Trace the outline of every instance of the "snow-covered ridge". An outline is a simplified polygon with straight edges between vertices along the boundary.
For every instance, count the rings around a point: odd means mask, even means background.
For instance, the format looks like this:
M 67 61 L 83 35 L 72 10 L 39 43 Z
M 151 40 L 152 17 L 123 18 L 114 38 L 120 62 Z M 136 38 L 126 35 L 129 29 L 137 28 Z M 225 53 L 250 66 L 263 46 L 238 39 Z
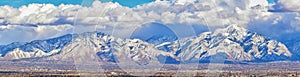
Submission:
M 17 42 L 6 45 L 0 46 L 0 52 L 2 55 L 2 57 L 9 53 L 10 52 L 11 52 L 17 49 L 21 51 L 27 52 L 31 52 L 42 51 L 46 53 L 50 53 L 54 51 L 62 49 L 62 48 L 71 42 L 73 38 L 76 38 L 76 35 L 75 35 L 67 34 L 69 35 L 65 35 L 60 37 L 44 40 L 35 40 L 31 42 L 25 43 L 21 43 Z
M 236 25 L 230 25 L 223 29 L 219 29 L 213 32 L 205 32 L 196 37 L 191 37 L 185 40 L 180 39 L 172 42 L 164 42 L 157 45 L 152 44 L 139 39 L 124 39 L 116 38 L 112 36 L 102 33 L 98 32 L 88 32 L 80 34 L 67 35 L 60 37 L 47 40 L 42 40 L 34 41 L 29 43 L 23 44 L 14 43 L 6 46 L 0 46 L 2 57 L 0 59 L 5 60 L 19 59 L 26 58 L 36 58 L 48 56 L 42 60 L 58 60 L 71 61 L 75 60 L 75 57 L 78 62 L 91 61 L 95 61 L 116 62 L 121 60 L 120 56 L 127 57 L 138 64 L 144 65 L 149 63 L 151 61 L 155 61 L 162 60 L 157 56 L 162 56 L 169 57 L 174 60 L 179 61 L 187 62 L 202 61 L 209 61 L 212 57 L 216 56 L 225 55 L 225 60 L 228 61 L 240 62 L 243 61 L 265 61 L 288 60 L 291 56 L 295 56 L 289 51 L 285 45 L 280 42 L 266 38 L 256 33 L 250 32 L 246 29 L 240 26 Z
M 249 31 L 242 27 L 237 25 L 231 25 L 224 29 L 221 29 L 217 30 L 214 32 L 207 32 L 203 33 L 198 37 L 190 39 L 183 43 L 180 49 L 181 50 L 175 51 L 178 52 L 182 52 L 178 55 L 182 60 L 186 61 L 193 60 L 209 60 L 210 57 L 222 54 L 227 56 L 225 57 L 227 61 L 238 61 L 236 62 L 243 61 L 265 61 L 282 60 L 286 60 L 293 55 L 291 53 L 285 45 L 280 42 L 273 40 L 268 39 L 256 33 L 249 32 Z
M 43 51 L 38 49 L 34 49 L 34 52 L 26 52 L 22 50 L 21 50 L 18 48 L 17 48 L 13 50 L 12 51 L 6 54 L 4 58 L 7 59 L 18 59 L 31 58 L 38 57 L 49 56 L 59 52 L 60 50 L 59 49 L 53 50 L 47 53 Z
M 38 44 L 34 41 L 17 47 L 12 47 L 12 50 L 8 51 L 0 51 L 3 52 L 7 52 L 2 55 L 1 60 L 9 60 L 29 58 L 41 58 L 41 56 L 43 60 L 57 60 L 70 61 L 74 61 L 74 58 L 76 58 L 76 62 L 90 61 L 91 62 L 100 60 L 99 61 L 115 62 L 118 60 L 115 60 L 115 56 L 121 56 L 130 57 L 132 61 L 142 65 L 147 64 L 152 60 L 159 61 L 155 58 L 160 55 L 167 56 L 169 56 L 175 59 L 177 59 L 177 57 L 171 53 L 156 49 L 154 45 L 151 44 L 138 39 L 125 39 L 115 38 L 106 34 L 98 32 L 85 32 L 87 33 L 69 35 L 51 39 L 47 40 L 39 40 Z M 68 41 L 65 40 L 68 39 Z M 53 42 L 48 42 L 51 41 Z

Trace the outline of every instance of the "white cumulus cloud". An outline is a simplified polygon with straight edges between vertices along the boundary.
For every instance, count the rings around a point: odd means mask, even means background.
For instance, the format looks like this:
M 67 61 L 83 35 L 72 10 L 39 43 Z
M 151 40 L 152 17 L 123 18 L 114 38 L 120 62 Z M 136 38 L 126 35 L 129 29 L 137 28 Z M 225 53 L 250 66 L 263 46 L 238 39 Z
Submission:
M 300 11 L 300 7 L 299 9 L 300 5 L 299 2 L 300 4 L 300 0 L 275 0 L 275 4 L 273 6 L 272 10 L 279 11 Z
M 258 27 L 270 27 L 279 25 L 279 27 L 286 27 L 276 31 L 291 32 L 300 31 L 299 22 L 299 13 L 280 14 L 269 12 L 265 9 L 267 6 L 266 1 L 250 0 L 178 0 L 176 1 L 157 1 L 134 8 L 130 8 L 122 6 L 117 3 L 112 3 L 110 2 L 102 3 L 96 0 L 91 7 L 86 7 L 78 5 L 63 5 L 55 6 L 51 4 L 32 4 L 18 8 L 13 8 L 9 6 L 0 6 L 0 44 L 7 44 L 13 42 L 20 41 L 24 42 L 37 39 L 45 39 L 71 33 L 78 33 L 92 31 L 100 31 L 120 37 L 123 35 L 128 35 L 143 24 L 153 22 L 159 22 L 163 24 L 174 25 L 177 27 L 167 26 L 173 29 L 177 30 L 179 23 L 180 26 L 203 25 L 211 28 L 220 27 L 231 24 L 237 24 L 242 25 L 256 31 L 264 33 L 264 28 L 255 28 Z M 284 7 L 287 8 L 297 7 L 296 3 L 289 6 Z M 283 4 L 287 2 L 280 2 Z

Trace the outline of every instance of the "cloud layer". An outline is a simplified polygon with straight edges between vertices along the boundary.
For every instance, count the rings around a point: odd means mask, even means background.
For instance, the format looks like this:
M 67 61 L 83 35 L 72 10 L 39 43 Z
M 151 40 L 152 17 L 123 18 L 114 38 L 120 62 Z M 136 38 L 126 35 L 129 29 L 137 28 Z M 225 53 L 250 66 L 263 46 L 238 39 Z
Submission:
M 196 26 L 206 26 L 213 30 L 213 28 L 224 27 L 224 25 L 237 24 L 247 27 L 251 30 L 267 34 L 267 33 L 278 32 L 282 34 L 299 32 L 300 28 L 299 18 L 300 19 L 299 13 L 295 12 L 289 13 L 280 13 L 268 12 L 266 1 L 246 0 L 197 0 L 193 1 L 181 0 L 175 0 L 173 1 L 157 1 L 141 6 L 134 8 L 130 8 L 122 6 L 117 3 L 112 3 L 110 2 L 102 3 L 96 0 L 91 7 L 86 7 L 78 5 L 65 5 L 55 6 L 51 4 L 32 4 L 18 8 L 13 8 L 9 6 L 0 6 L 0 45 L 18 41 L 24 42 L 39 39 L 45 39 L 60 36 L 64 34 L 85 32 L 90 31 L 100 31 L 120 37 L 129 37 L 124 35 L 129 35 L 137 28 L 144 24 L 152 22 L 158 22 L 166 25 L 175 31 L 178 28 Z M 291 7 L 287 6 L 284 8 L 298 10 L 293 8 L 298 6 L 296 4 Z M 271 27 L 272 30 L 263 30 Z M 274 38 L 275 36 L 269 36 Z
M 276 0 L 276 5 L 275 3 L 274 7 L 276 10 L 287 11 L 298 11 L 299 13 L 300 9 L 299 6 L 300 8 L 300 3 L 299 5 L 300 1 L 300 0 Z

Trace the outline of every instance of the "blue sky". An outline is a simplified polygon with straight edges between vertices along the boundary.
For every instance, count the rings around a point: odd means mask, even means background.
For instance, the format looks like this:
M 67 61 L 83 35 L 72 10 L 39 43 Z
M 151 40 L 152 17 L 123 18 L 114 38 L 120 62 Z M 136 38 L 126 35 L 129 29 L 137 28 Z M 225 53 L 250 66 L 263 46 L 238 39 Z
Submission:
M 276 0 L 268 0 L 269 3 L 272 3 Z
M 12 6 L 16 8 L 21 7 L 19 6 L 27 5 L 33 3 L 45 3 L 49 4 L 48 3 L 56 5 L 65 4 L 76 4 L 86 6 L 90 6 L 94 0 L 1 0 L 0 2 L 0 6 L 7 5 Z M 118 2 L 120 4 L 124 6 L 132 7 L 136 7 L 134 6 L 147 3 L 154 1 L 155 0 L 101 0 L 104 2 L 110 1 L 114 2 Z
M 16 8 L 21 7 L 19 6 L 27 5 L 33 3 L 48 3 L 56 5 L 65 4 L 76 4 L 86 6 L 90 6 L 94 0 L 1 0 L 0 2 L 0 6 L 7 5 L 12 6 Z M 106 2 L 110 1 L 114 2 L 118 2 L 120 4 L 124 6 L 132 7 L 136 7 L 135 6 L 147 3 L 154 1 L 156 0 L 102 0 L 100 1 Z M 272 3 L 275 1 L 273 0 L 267 0 L 270 2 L 268 3 Z
M 182 6 L 187 12 L 178 12 L 178 14 L 172 13 L 170 12 L 176 12 L 182 8 L 168 9 L 173 7 L 172 2 L 168 5 L 154 4 L 140 7 L 139 10 L 135 10 L 135 8 L 125 9 L 121 7 L 114 9 L 107 8 L 112 11 L 107 12 L 107 17 L 115 18 L 120 16 L 117 23 L 114 18 L 114 20 L 101 20 L 102 24 L 97 22 L 101 21 L 97 18 L 102 11 L 98 11 L 99 9 L 98 7 L 94 8 L 86 8 L 78 7 L 78 10 L 65 10 L 61 8 L 49 8 L 46 13 L 45 10 L 39 10 L 42 8 L 37 5 L 21 9 L 14 9 L 21 6 L 22 6 L 34 3 L 44 3 L 57 5 L 64 4 L 76 4 L 80 5 L 89 6 L 95 1 L 93 0 L 0 0 L 0 5 L 8 5 L 16 8 L 0 7 L 0 16 L 2 16 L 2 20 L 0 19 L 0 34 L 0 45 L 18 41 L 19 42 L 27 42 L 32 40 L 45 39 L 52 37 L 60 36 L 66 34 L 72 33 L 74 28 L 78 29 L 78 31 L 74 31 L 75 33 L 86 32 L 94 30 L 94 27 L 87 26 L 74 27 L 73 24 L 80 25 L 92 24 L 92 26 L 96 26 L 98 31 L 98 25 L 103 25 L 99 29 L 107 32 L 108 33 L 116 26 L 121 27 L 113 31 L 119 31 L 119 33 L 114 33 L 114 35 L 121 37 L 127 35 L 137 27 L 145 23 L 155 21 L 163 23 L 169 23 L 166 25 L 174 26 L 177 31 L 182 31 L 182 33 L 187 33 L 186 30 L 180 30 L 183 29 L 180 25 L 187 26 L 193 26 L 193 24 L 206 24 L 210 26 L 222 26 L 225 24 L 237 23 L 240 24 L 252 23 L 255 25 L 270 25 L 270 27 L 264 26 L 266 28 L 256 29 L 259 27 L 253 27 L 254 32 L 260 32 L 257 30 L 261 30 L 260 34 L 271 35 L 267 37 L 280 37 L 281 35 L 285 35 L 284 32 L 300 31 L 299 23 L 293 18 L 298 16 L 300 14 L 292 13 L 273 13 L 268 19 L 262 20 L 254 18 L 252 15 L 265 16 L 259 14 L 266 14 L 258 12 L 256 15 L 253 11 L 248 11 L 241 13 L 229 18 L 221 18 L 219 19 L 215 17 L 223 17 L 215 15 L 221 15 L 220 13 L 207 11 L 199 13 L 202 17 L 200 18 L 195 17 L 191 15 L 198 13 L 190 10 L 194 10 L 194 8 L 188 8 L 191 6 L 187 5 Z M 105 2 L 109 1 L 116 2 L 124 6 L 133 7 L 137 5 L 147 3 L 154 0 L 105 0 Z M 218 8 L 230 9 L 236 7 L 241 7 L 245 4 L 235 4 L 235 2 L 225 0 L 223 1 L 229 4 L 232 4 L 232 7 L 226 7 L 218 6 Z M 35 26 L 42 26 L 40 27 L 31 27 L 29 28 L 21 26 L 15 25 L 14 24 L 29 26 L 26 24 L 32 24 Z M 291 7 L 298 7 L 296 2 L 294 2 L 290 2 L 285 4 L 290 4 L 295 3 L 292 5 L 288 5 Z M 279 23 L 279 27 L 270 30 L 268 29 L 273 28 L 275 23 Z M 225 17 L 233 11 L 229 11 L 223 13 Z M 113 4 L 102 4 L 105 6 L 116 6 Z M 298 8 L 288 8 L 286 9 L 294 10 L 298 11 Z M 155 10 L 154 13 L 149 13 L 148 14 L 149 10 Z M 84 17 L 75 17 L 79 13 Z M 278 0 L 269 0 L 271 3 Z M 202 22 L 204 18 L 208 21 Z M 240 18 L 240 16 L 245 16 L 244 18 Z M 126 12 L 126 15 L 121 13 Z M 287 28 L 282 30 L 282 27 Z M 293 25 L 291 26 L 284 26 L 286 25 Z M 65 6 L 69 8 L 71 6 Z M 154 8 L 148 8 L 150 7 L 156 7 Z M 45 24 L 51 24 L 49 25 L 43 25 Z M 129 26 L 132 29 L 128 29 Z M 202 30 L 202 27 L 198 28 Z M 218 0 L 216 1 L 223 2 Z M 185 16 L 190 15 L 192 16 Z M 131 18 L 124 18 L 129 17 Z M 127 21 L 129 22 L 122 22 Z

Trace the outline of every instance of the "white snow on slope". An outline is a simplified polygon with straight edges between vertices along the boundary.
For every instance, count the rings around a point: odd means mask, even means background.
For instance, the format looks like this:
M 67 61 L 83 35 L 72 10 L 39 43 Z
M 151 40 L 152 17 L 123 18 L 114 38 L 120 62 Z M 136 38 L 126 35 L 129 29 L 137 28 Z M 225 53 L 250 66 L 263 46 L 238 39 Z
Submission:
M 292 56 L 292 53 L 288 50 L 286 46 L 280 42 L 273 40 L 269 40 L 266 38 L 256 33 L 250 33 L 244 28 L 240 26 L 235 25 L 231 25 L 224 29 L 219 29 L 212 33 L 208 32 L 202 34 L 195 38 L 191 38 L 184 41 L 181 44 L 180 50 L 170 51 L 173 52 L 179 52 L 181 53 L 177 56 L 180 57 L 182 61 L 199 60 L 211 60 L 208 58 L 216 55 L 221 56 L 220 54 L 224 54 L 227 56 L 223 57 L 228 61 L 233 61 L 238 62 L 243 61 L 264 60 L 273 60 L 271 59 L 279 60 L 279 59 Z M 172 46 L 177 46 L 175 45 L 169 45 Z M 169 47 L 172 48 L 177 48 L 175 47 Z
M 21 50 L 18 48 L 14 49 L 13 51 L 11 51 L 5 55 L 6 56 L 0 58 L 1 60 L 1 58 L 5 60 L 10 60 L 19 59 L 30 58 L 34 58 L 38 57 L 49 56 L 57 53 L 61 50 L 54 50 L 47 53 L 44 52 L 44 51 L 37 49 L 34 50 L 34 52 L 26 52 L 22 50 Z
M 287 59 L 293 55 L 287 48 L 283 43 L 273 40 L 264 37 L 256 33 L 249 32 L 249 31 L 241 26 L 235 25 L 230 25 L 223 29 L 219 29 L 213 32 L 205 32 L 201 34 L 197 37 L 190 37 L 183 41 L 179 40 L 171 42 L 166 42 L 156 45 L 151 44 L 143 41 L 139 39 L 122 39 L 113 37 L 106 34 L 93 32 L 89 32 L 81 34 L 76 34 L 72 36 L 65 37 L 61 37 L 58 39 L 51 39 L 59 41 L 58 43 L 65 39 L 72 39 L 72 41 L 66 43 L 67 45 L 59 49 L 55 49 L 47 53 L 40 49 L 34 48 L 33 51 L 24 51 L 19 48 L 15 48 L 7 53 L 1 60 L 7 60 L 29 58 L 36 58 L 49 56 L 41 59 L 46 60 L 75 61 L 80 63 L 100 61 L 108 62 L 112 61 L 113 62 L 116 60 L 125 62 L 130 60 L 140 65 L 146 65 L 153 61 L 158 61 L 158 56 L 166 56 L 178 61 L 187 62 L 195 60 L 210 60 L 209 57 L 211 57 L 222 54 L 226 54 L 224 58 L 228 61 L 238 62 L 243 61 L 248 61 L 263 60 L 267 61 Z M 35 44 L 34 46 L 38 46 L 45 45 L 41 48 L 49 49 L 53 46 L 43 44 L 50 44 L 53 42 L 47 43 L 37 43 L 34 42 L 26 44 L 27 48 L 32 46 L 27 44 Z M 54 44 L 57 45 L 62 45 L 60 44 Z M 168 48 L 165 50 L 163 49 Z

